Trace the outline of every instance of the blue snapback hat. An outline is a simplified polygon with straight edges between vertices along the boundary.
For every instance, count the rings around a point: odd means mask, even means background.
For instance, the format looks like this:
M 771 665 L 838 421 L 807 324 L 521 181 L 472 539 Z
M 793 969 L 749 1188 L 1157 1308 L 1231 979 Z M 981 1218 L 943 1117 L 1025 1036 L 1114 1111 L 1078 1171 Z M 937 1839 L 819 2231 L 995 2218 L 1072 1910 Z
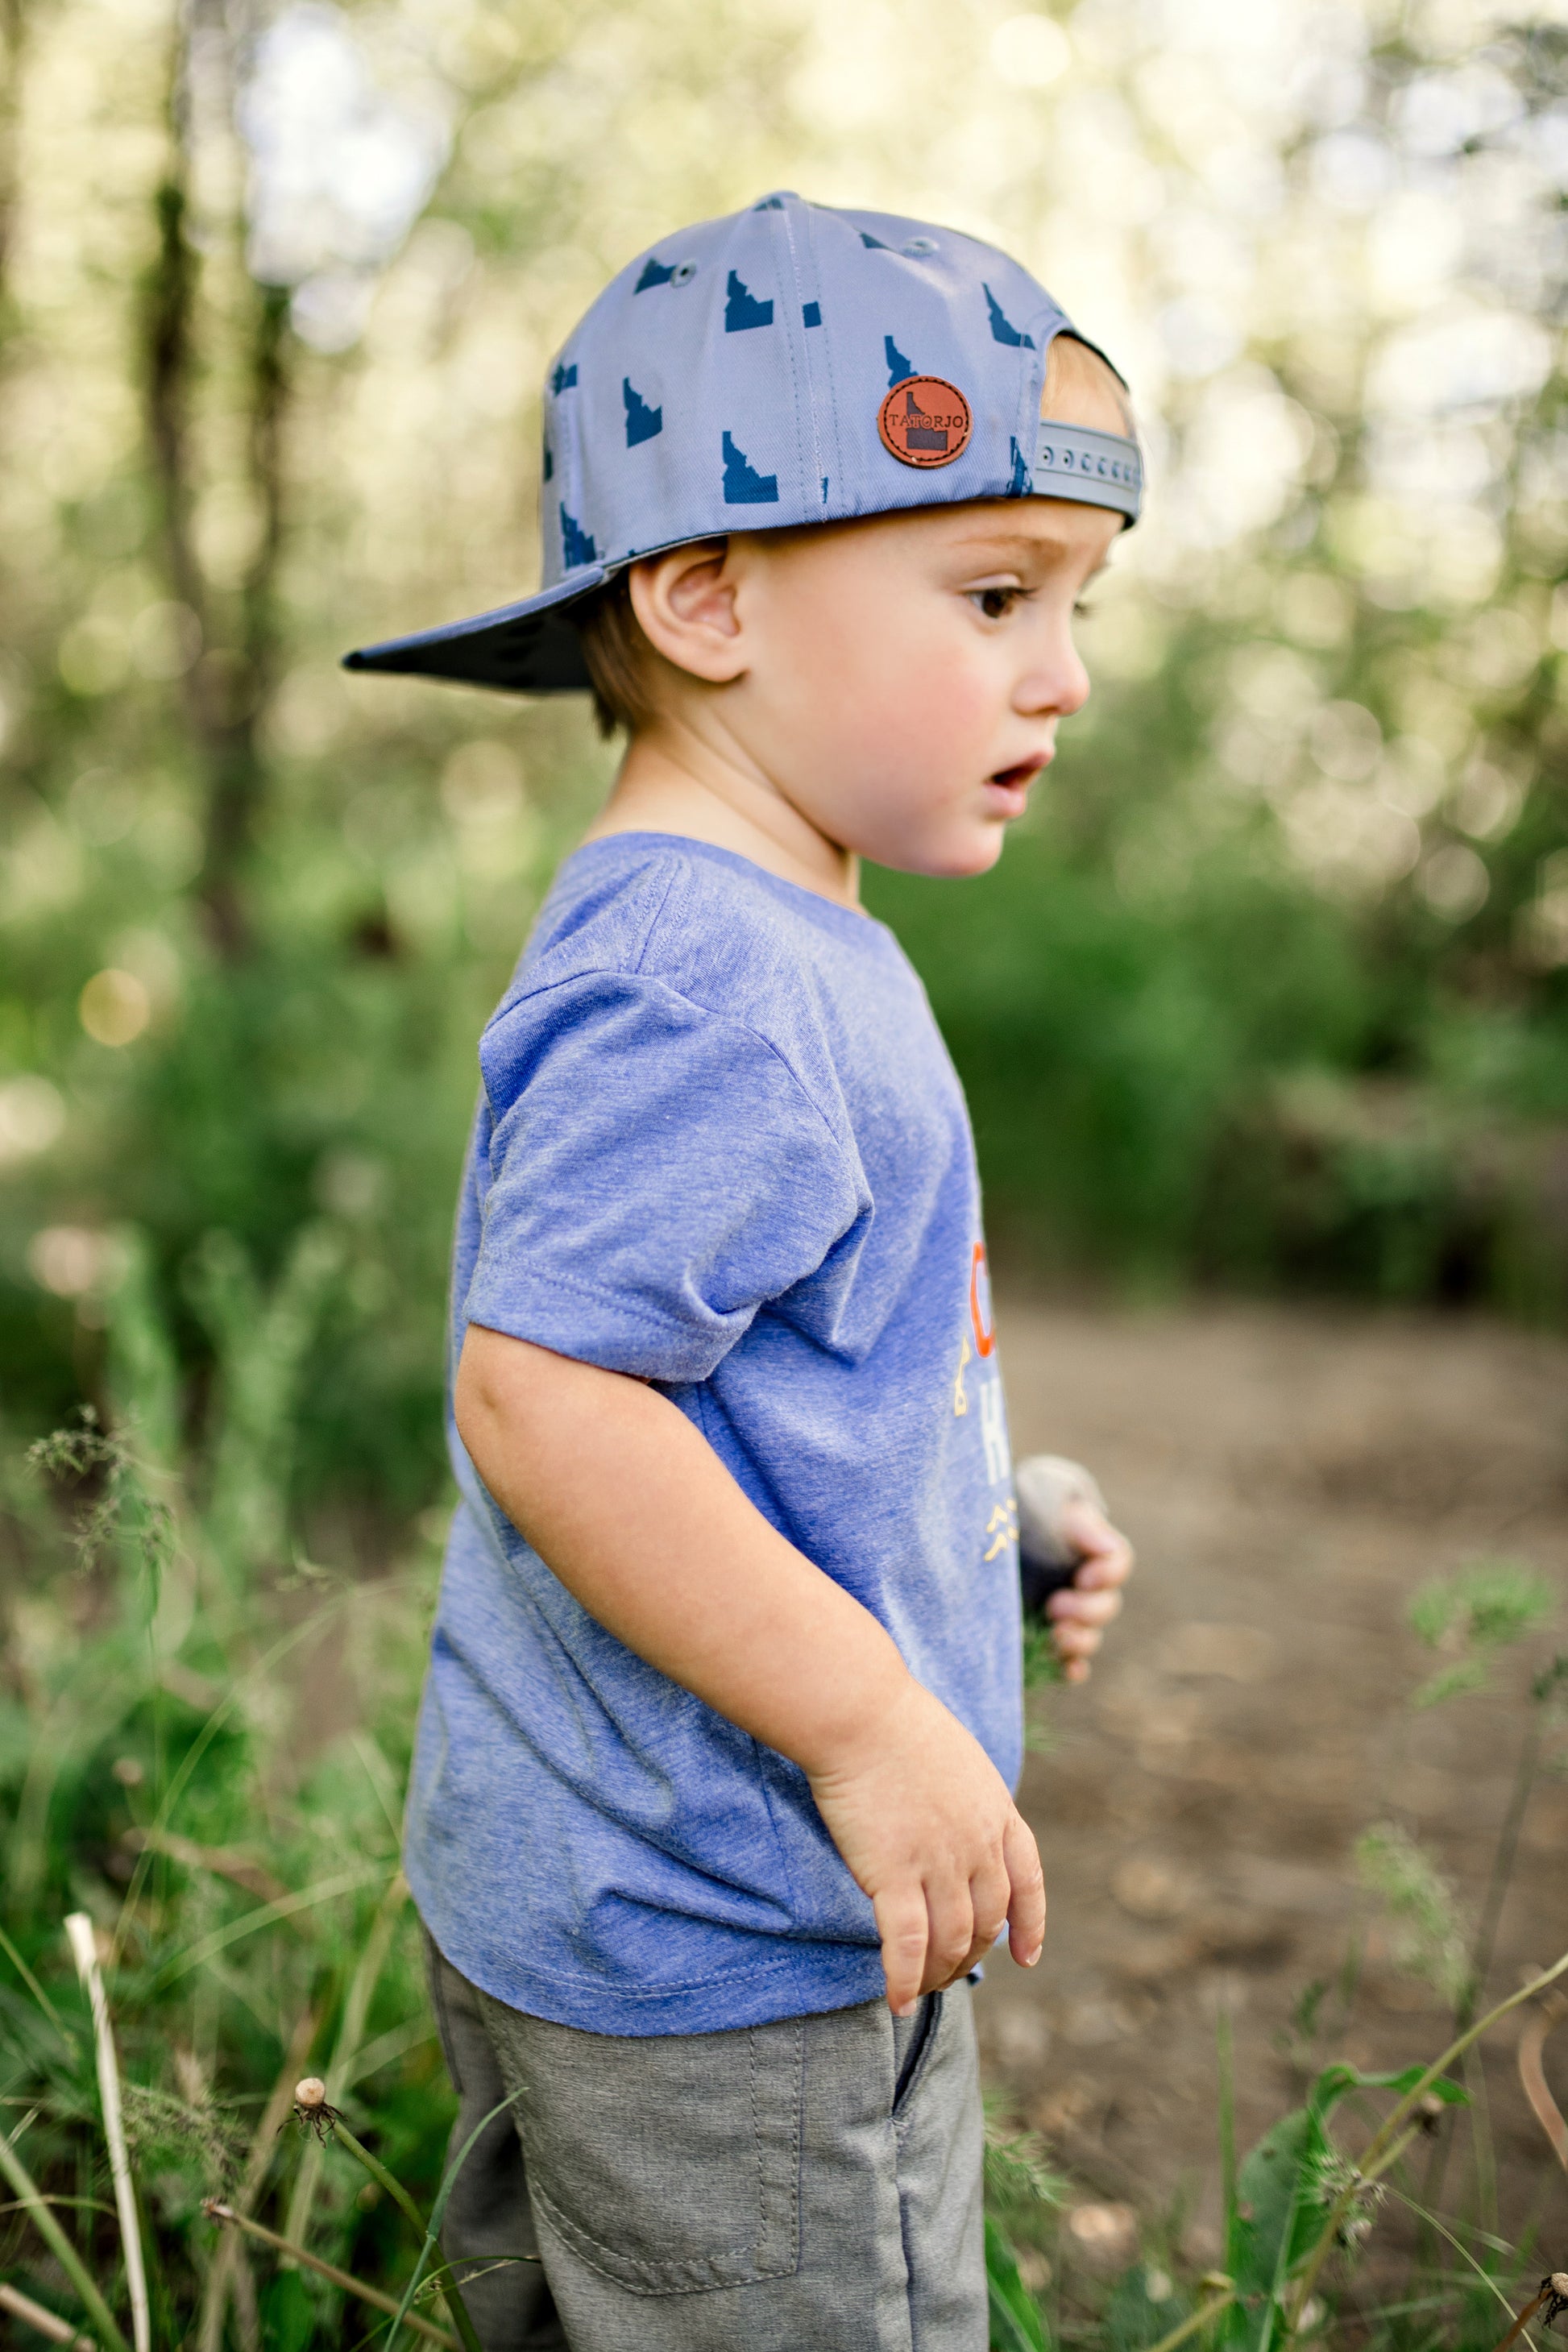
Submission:
M 748 210 L 676 233 L 626 268 L 596 299 L 561 351 L 547 377 L 542 469 L 543 588 L 522 602 L 348 654 L 345 667 L 436 677 L 530 694 L 589 687 L 573 609 L 637 557 L 737 530 L 796 527 L 933 504 L 1036 495 L 1095 504 L 1136 520 L 1142 491 L 1142 458 L 1135 440 L 1039 416 L 1048 348 L 1072 323 L 1032 276 L 998 250 L 961 233 L 889 215 L 816 206 L 789 193 L 769 195 Z

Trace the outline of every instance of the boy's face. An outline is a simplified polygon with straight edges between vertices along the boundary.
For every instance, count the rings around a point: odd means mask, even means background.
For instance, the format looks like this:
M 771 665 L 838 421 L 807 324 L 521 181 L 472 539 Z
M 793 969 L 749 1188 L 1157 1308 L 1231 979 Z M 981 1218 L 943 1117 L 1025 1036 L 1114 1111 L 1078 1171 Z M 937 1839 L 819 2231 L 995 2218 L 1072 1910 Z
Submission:
M 1031 783 L 1053 758 L 1058 721 L 1082 707 L 1089 683 L 1071 637 L 1075 604 L 1121 528 L 1119 514 L 1068 501 L 1030 498 L 910 510 L 802 532 L 738 534 L 723 555 L 742 667 L 723 698 L 734 740 L 781 795 L 826 839 L 886 866 L 931 875 L 965 876 L 987 870 L 999 856 L 1006 825 L 1024 814 Z

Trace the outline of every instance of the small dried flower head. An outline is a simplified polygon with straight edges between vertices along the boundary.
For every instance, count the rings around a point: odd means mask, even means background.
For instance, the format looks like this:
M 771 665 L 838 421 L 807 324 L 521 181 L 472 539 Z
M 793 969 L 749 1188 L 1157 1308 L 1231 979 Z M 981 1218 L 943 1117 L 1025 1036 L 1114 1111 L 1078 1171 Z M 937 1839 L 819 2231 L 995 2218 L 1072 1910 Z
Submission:
M 327 2102 L 325 2084 L 320 2077 L 305 2077 L 297 2083 L 292 2113 L 302 2127 L 314 2131 L 319 2141 L 325 2142 L 339 2116 L 339 2112 Z
M 1418 2126 L 1424 2134 L 1434 2135 L 1446 2112 L 1445 2104 L 1435 2095 L 1429 2093 L 1420 2100 L 1416 2112 Z
M 145 1778 L 144 1769 L 136 1759 L 128 1756 L 117 1759 L 110 1766 L 111 1776 L 119 1783 L 129 1790 L 142 1785 Z
M 1542 2289 L 1546 2299 L 1543 2313 L 1544 2323 L 1550 2326 L 1568 2309 L 1568 2272 L 1559 2271 L 1552 2273 L 1542 2283 Z

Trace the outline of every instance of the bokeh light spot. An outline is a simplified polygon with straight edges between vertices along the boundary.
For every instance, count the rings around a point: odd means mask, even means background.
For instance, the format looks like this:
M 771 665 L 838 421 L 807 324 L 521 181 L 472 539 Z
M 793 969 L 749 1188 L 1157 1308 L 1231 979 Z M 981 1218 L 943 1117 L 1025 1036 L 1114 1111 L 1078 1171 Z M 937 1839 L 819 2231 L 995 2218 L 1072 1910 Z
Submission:
M 996 27 L 990 41 L 990 60 L 1003 79 L 1026 89 L 1045 88 L 1059 79 L 1070 63 L 1071 50 L 1066 32 L 1052 18 L 1030 12 L 1008 18 Z
M 65 1106 L 58 1089 L 43 1077 L 26 1073 L 0 1085 L 0 1164 L 15 1164 L 43 1153 L 58 1139 L 65 1122 Z
M 110 966 L 94 974 L 84 986 L 78 1004 L 82 1028 L 98 1043 L 115 1049 L 130 1044 L 145 1030 L 152 1013 L 152 1000 L 146 985 L 132 973 Z

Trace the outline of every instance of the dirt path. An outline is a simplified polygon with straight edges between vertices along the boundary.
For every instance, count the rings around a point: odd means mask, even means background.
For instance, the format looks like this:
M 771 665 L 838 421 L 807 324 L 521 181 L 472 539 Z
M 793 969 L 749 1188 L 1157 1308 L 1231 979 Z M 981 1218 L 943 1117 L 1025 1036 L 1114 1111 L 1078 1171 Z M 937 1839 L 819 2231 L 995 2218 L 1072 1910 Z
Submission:
M 1016 1451 L 1065 1451 L 1093 1465 L 1141 1554 L 1136 1592 L 1089 1690 L 1051 1695 L 1057 1753 L 1030 1760 L 1023 1801 L 1042 1842 L 1052 1907 L 1045 1963 L 1033 1978 L 994 1963 L 980 2000 L 988 2071 L 1016 2113 L 1042 2126 L 1085 2189 L 1154 2214 L 1184 2185 L 1197 2194 L 1189 2250 L 1205 2261 L 1215 2254 L 1215 2013 L 1223 2003 L 1234 2017 L 1242 2147 L 1292 2101 L 1294 2078 L 1279 2045 L 1305 1986 L 1337 1978 L 1360 1913 L 1351 1848 L 1365 1825 L 1392 1817 L 1430 1842 L 1473 1912 L 1480 1904 L 1524 1727 L 1525 1654 L 1511 1653 L 1495 1691 L 1414 1715 L 1406 1697 L 1434 1664 L 1405 1622 L 1412 1590 L 1483 1553 L 1525 1558 L 1568 1592 L 1568 1345 L 1510 1328 L 1450 1320 L 1240 1307 L 1127 1318 L 1013 1300 L 1000 1318 Z M 1531 1806 L 1491 1979 L 1495 1997 L 1568 1948 L 1568 1779 L 1542 1784 Z M 1543 2252 L 1568 2259 L 1568 2186 L 1517 2090 L 1513 2032 L 1503 2028 L 1489 2066 L 1503 2232 L 1514 2240 L 1542 2203 Z M 1444 2042 L 1442 2003 L 1394 1969 L 1374 1927 L 1349 2020 L 1332 2011 L 1321 2054 L 1389 2065 L 1435 2055 Z M 1568 2024 L 1547 2053 L 1557 2099 L 1568 2107 Z M 1568 1610 L 1531 1654 L 1568 1641 Z

